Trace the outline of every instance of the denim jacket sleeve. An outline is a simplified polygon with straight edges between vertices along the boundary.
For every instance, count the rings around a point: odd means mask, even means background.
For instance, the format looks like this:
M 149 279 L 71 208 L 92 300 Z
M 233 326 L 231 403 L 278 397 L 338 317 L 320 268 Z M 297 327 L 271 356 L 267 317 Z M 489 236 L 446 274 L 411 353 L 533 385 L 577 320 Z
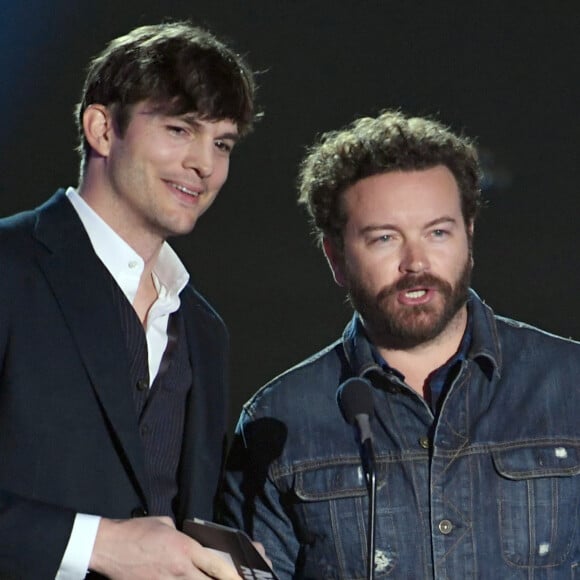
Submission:
M 272 476 L 273 465 L 280 454 L 286 440 L 286 428 L 283 423 L 271 418 L 257 418 L 252 416 L 247 406 L 240 417 L 230 451 L 226 471 L 223 499 L 223 523 L 246 531 L 254 540 L 262 543 L 277 575 L 281 580 L 293 578 L 299 550 L 299 545 L 290 516 L 284 505 L 284 492 Z

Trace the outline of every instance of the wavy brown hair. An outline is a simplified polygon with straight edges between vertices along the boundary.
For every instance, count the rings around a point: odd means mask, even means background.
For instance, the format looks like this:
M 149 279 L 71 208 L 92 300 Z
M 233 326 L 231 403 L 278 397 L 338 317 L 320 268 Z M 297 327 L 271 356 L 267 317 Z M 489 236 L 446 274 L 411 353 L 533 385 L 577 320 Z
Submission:
M 314 233 L 320 243 L 325 236 L 334 242 L 337 248 L 342 248 L 342 231 L 346 221 L 341 205 L 341 195 L 347 188 L 363 178 L 390 171 L 406 171 L 426 169 L 439 165 L 445 165 L 453 174 L 460 190 L 462 212 L 466 225 L 474 220 L 481 204 L 481 172 L 475 147 L 468 138 L 456 135 L 440 123 L 431 119 L 418 117 L 407 117 L 397 111 L 385 111 L 375 118 L 366 117 L 358 119 L 343 129 L 326 133 L 310 148 L 300 166 L 299 181 L 299 203 L 305 206 L 312 222 Z

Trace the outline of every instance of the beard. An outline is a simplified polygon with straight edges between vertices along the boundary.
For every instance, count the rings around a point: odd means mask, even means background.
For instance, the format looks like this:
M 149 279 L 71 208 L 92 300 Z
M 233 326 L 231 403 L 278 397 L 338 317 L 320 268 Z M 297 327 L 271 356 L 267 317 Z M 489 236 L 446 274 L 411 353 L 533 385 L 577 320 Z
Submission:
M 401 350 L 410 349 L 435 339 L 444 331 L 467 301 L 471 278 L 472 266 L 470 255 L 454 285 L 438 277 L 428 273 L 406 276 L 395 283 L 385 287 L 375 296 L 364 284 L 347 274 L 348 298 L 354 309 L 360 314 L 366 328 L 375 344 L 380 347 Z M 403 305 L 396 301 L 396 296 L 399 292 L 419 287 L 428 287 L 437 291 L 442 298 L 443 304 Z

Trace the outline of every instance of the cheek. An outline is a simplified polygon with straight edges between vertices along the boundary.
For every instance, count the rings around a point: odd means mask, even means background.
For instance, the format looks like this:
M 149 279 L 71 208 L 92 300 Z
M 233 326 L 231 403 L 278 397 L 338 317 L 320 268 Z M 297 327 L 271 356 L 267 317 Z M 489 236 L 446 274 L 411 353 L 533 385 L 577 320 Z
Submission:
M 356 259 L 352 259 L 348 260 L 346 266 L 349 277 L 354 278 L 371 291 L 380 291 L 386 286 L 393 284 L 399 276 L 396 260 L 377 254 L 368 254 L 363 257 L 360 256 Z
M 211 176 L 207 179 L 206 183 L 208 188 L 210 192 L 217 194 L 222 187 L 225 183 L 227 179 L 229 171 L 229 164 L 223 160 L 219 160 L 214 162 L 213 170 Z
M 162 166 L 171 165 L 175 164 L 175 162 L 183 157 L 183 153 L 180 149 L 160 146 L 148 152 L 147 158 L 153 163 Z
M 222 185 L 223 186 L 227 179 L 229 174 L 229 157 L 227 160 L 223 160 L 223 162 L 216 164 L 216 172 L 215 170 L 216 178 L 216 184 L 220 189 Z
M 463 272 L 465 265 L 471 261 L 471 255 L 467 247 L 461 247 L 452 252 L 445 253 L 439 257 L 434 273 L 450 280 L 457 279 L 459 275 Z

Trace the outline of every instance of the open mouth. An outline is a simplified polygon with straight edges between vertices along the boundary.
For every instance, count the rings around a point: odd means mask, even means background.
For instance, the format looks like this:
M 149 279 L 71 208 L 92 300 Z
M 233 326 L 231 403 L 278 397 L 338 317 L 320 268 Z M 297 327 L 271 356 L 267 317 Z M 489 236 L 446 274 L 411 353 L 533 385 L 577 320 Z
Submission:
M 410 306 L 425 304 L 431 300 L 434 294 L 434 289 L 426 287 L 424 288 L 418 288 L 416 287 L 411 289 L 403 290 L 398 293 L 398 299 L 400 303 Z
M 405 292 L 405 297 L 409 298 L 410 299 L 417 299 L 421 298 L 427 294 L 427 290 L 423 289 L 419 289 L 421 290 L 413 290 Z

